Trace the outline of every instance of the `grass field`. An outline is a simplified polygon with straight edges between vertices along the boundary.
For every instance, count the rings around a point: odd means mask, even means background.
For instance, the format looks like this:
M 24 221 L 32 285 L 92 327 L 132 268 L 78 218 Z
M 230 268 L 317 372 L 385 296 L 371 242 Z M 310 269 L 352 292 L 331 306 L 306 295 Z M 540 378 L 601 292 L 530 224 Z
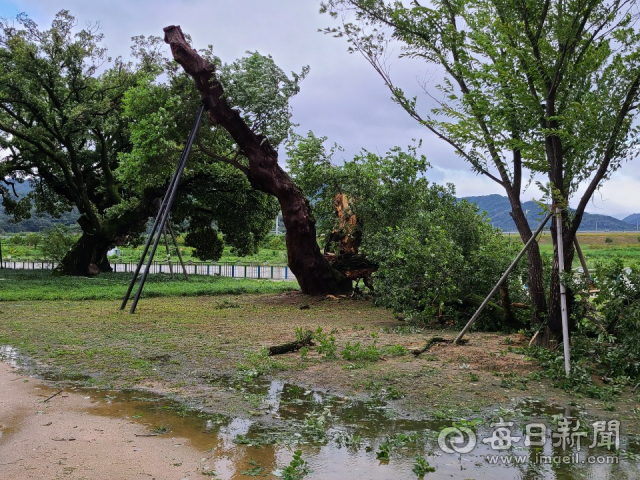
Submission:
M 628 232 L 607 232 L 603 233 L 578 233 L 578 240 L 582 248 L 598 246 L 625 246 L 638 249 L 640 252 L 640 233 Z M 552 242 L 550 234 L 546 233 L 540 237 L 539 243 L 542 245 L 551 244 Z
M 0 302 L 8 301 L 61 300 L 75 301 L 82 300 L 118 300 L 123 298 L 131 278 L 131 273 L 104 273 L 96 277 L 55 277 L 48 271 L 31 271 L 3 269 L 0 273 Z M 141 298 L 209 295 L 253 293 L 279 293 L 297 289 L 297 282 L 278 282 L 267 280 L 235 279 L 220 277 L 192 275 L 189 281 L 181 279 L 172 280 L 168 274 L 152 274 L 148 278 Z
M 286 264 L 287 262 L 287 255 L 285 250 L 268 248 L 261 248 L 257 254 L 241 257 L 233 253 L 229 247 L 225 247 L 223 254 L 218 262 L 235 263 L 239 262 L 248 263 Z M 6 237 L 2 241 L 2 253 L 5 261 L 10 254 L 12 259 L 29 260 L 39 260 L 44 258 L 39 248 L 26 245 L 15 245 L 10 243 Z M 111 261 L 120 261 L 124 263 L 137 263 L 142 253 L 144 246 L 136 247 L 119 247 L 122 255 L 109 257 Z M 184 261 L 202 262 L 202 260 L 193 256 L 193 248 L 179 244 Z M 153 260 L 162 261 L 166 260 L 166 249 L 160 245 Z M 172 253 L 172 261 L 176 262 L 178 259 L 174 246 L 170 250 Z
M 636 263 L 640 262 L 640 234 L 636 233 L 626 233 L 607 232 L 603 233 L 597 233 L 578 234 L 578 240 L 588 264 L 591 268 L 596 262 L 604 262 L 615 259 L 619 259 L 626 263 Z M 542 252 L 551 255 L 553 252 L 552 240 L 550 234 L 543 234 L 538 241 Z M 519 237 L 511 235 L 512 241 L 520 241 Z M 579 261 L 576 256 L 574 266 L 578 266 Z

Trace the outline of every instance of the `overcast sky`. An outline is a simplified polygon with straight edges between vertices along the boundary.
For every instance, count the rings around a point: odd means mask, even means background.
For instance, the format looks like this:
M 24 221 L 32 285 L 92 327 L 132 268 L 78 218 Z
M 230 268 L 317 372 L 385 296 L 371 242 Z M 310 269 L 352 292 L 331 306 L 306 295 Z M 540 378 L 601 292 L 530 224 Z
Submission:
M 303 81 L 299 95 L 293 100 L 293 119 L 301 134 L 311 130 L 318 136 L 324 135 L 345 148 L 344 157 L 349 158 L 362 148 L 382 153 L 394 146 L 405 146 L 413 143 L 413 139 L 423 139 L 423 152 L 433 167 L 427 175 L 431 181 L 455 184 L 458 196 L 484 195 L 494 193 L 504 194 L 503 190 L 495 183 L 471 172 L 447 144 L 435 138 L 390 100 L 390 94 L 378 76 L 361 56 L 348 54 L 346 41 L 318 33 L 318 29 L 331 25 L 331 18 L 318 14 L 319 0 L 113 0 L 96 2 L 83 0 L 0 0 L 0 17 L 12 17 L 24 11 L 42 27 L 47 29 L 56 11 L 67 9 L 77 18 L 81 28 L 90 22 L 99 22 L 111 56 L 129 56 L 130 37 L 141 34 L 163 36 L 163 27 L 172 24 L 181 25 L 184 32 L 192 36 L 195 48 L 203 48 L 212 43 L 215 52 L 224 62 L 231 62 L 249 50 L 272 55 L 277 64 L 287 72 L 300 70 L 303 65 L 311 66 L 310 75 Z M 640 164 L 638 160 L 624 165 L 595 196 L 587 211 L 611 215 L 620 218 L 640 211 Z M 406 89 L 418 91 L 418 80 L 433 73 L 427 67 L 398 60 L 392 63 L 392 76 Z M 541 196 L 532 186 L 525 194 L 526 199 Z

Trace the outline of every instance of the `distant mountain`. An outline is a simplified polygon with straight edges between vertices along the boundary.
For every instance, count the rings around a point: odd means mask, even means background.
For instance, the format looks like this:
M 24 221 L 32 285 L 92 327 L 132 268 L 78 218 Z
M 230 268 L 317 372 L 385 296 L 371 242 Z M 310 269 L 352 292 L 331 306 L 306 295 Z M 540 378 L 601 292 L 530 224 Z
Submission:
M 630 224 L 634 226 L 637 226 L 640 221 L 640 213 L 635 213 L 630 215 L 623 219 L 623 221 Z
M 29 193 L 32 189 L 31 184 L 28 182 L 24 182 L 22 183 L 16 183 L 14 184 L 15 192 L 21 197 Z M 12 191 L 12 187 L 8 186 L 9 190 Z
M 511 210 L 510 204 L 507 197 L 496 194 L 481 196 L 465 197 L 469 202 L 474 203 L 478 206 L 480 211 L 486 213 L 492 225 L 505 231 L 516 231 L 516 226 L 510 214 Z M 595 214 L 585 213 L 579 230 L 597 231 L 619 231 L 630 230 L 630 222 L 619 220 L 613 217 L 599 214 Z M 544 219 L 544 213 L 541 207 L 533 201 L 523 202 L 523 208 L 530 225 L 534 228 Z M 635 226 L 635 219 L 633 223 Z
M 70 212 L 64 212 L 59 218 L 55 218 L 48 214 L 36 214 L 35 209 L 32 209 L 32 217 L 17 223 L 13 223 L 10 216 L 6 215 L 0 199 L 0 232 L 8 233 L 29 232 L 35 232 L 44 230 L 58 223 L 69 226 L 75 225 L 79 216 L 77 209 L 75 208 Z M 21 184 L 15 183 L 15 190 L 19 197 L 22 197 L 31 191 L 31 185 L 26 182 Z

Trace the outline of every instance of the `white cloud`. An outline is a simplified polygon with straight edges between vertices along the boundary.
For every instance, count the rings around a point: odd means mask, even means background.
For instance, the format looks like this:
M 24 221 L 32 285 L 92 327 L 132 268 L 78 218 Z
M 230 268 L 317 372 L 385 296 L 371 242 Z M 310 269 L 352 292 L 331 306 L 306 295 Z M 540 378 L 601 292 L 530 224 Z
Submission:
M 77 17 L 80 27 L 99 20 L 110 55 L 129 55 L 130 37 L 141 34 L 163 36 L 163 27 L 172 24 L 181 25 L 184 32 L 191 35 L 197 49 L 213 44 L 215 53 L 225 61 L 231 61 L 247 51 L 257 50 L 264 54 L 270 54 L 285 71 L 299 71 L 302 65 L 311 65 L 311 74 L 303 83 L 301 92 L 293 102 L 294 121 L 300 124 L 299 131 L 303 133 L 309 130 L 345 147 L 344 157 L 349 158 L 363 147 L 373 151 L 385 152 L 394 145 L 407 146 L 415 138 L 423 139 L 423 151 L 434 168 L 429 174 L 429 179 L 454 183 L 459 196 L 503 193 L 495 183 L 485 177 L 474 175 L 448 144 L 435 138 L 390 101 L 390 94 L 380 79 L 361 56 L 347 54 L 345 41 L 321 34 L 317 30 L 331 24 L 329 17 L 318 14 L 319 1 L 283 0 L 272 1 L 256 0 L 185 0 L 180 2 L 165 0 L 111 0 L 107 2 L 88 2 L 84 0 L 66 0 L 62 2 L 44 2 L 40 0 L 1 0 L 0 15 L 5 16 L 24 11 L 45 28 L 60 8 L 66 8 Z M 623 216 L 639 211 L 640 171 L 636 163 L 625 164 L 601 190 L 587 211 Z M 429 67 L 405 60 L 392 63 L 392 75 L 399 79 L 410 95 L 420 93 L 419 81 L 432 75 Z M 525 200 L 541 195 L 533 185 L 524 195 Z

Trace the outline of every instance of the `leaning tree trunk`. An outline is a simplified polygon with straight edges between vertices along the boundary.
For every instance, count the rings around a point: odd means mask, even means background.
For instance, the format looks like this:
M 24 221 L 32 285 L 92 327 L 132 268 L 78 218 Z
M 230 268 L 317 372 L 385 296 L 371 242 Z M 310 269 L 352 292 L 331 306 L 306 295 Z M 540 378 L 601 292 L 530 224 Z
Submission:
M 213 65 L 201 57 L 187 42 L 179 26 L 170 26 L 165 28 L 165 42 L 169 44 L 174 58 L 194 80 L 208 113 L 208 118 L 213 125 L 219 125 L 231 135 L 248 161 L 248 166 L 236 165 L 247 177 L 253 188 L 275 196 L 280 204 L 286 229 L 286 241 L 290 268 L 296 277 L 303 292 L 312 295 L 350 292 L 352 287 L 351 282 L 344 275 L 332 268 L 322 255 L 317 243 L 315 224 L 309 203 L 300 189 L 278 164 L 277 153 L 266 137 L 255 134 L 243 120 L 238 112 L 230 107 L 226 100 L 223 88 L 216 76 Z
M 528 265 L 528 292 L 531 300 L 532 310 L 532 315 L 531 320 L 534 327 L 539 328 L 543 325 L 547 312 L 547 301 L 545 293 L 543 274 L 543 265 L 538 242 L 533 242 L 527 251 Z M 525 215 L 522 209 L 519 197 L 509 198 L 512 206 L 512 216 L 524 245 L 528 242 L 533 234 Z M 548 334 L 549 326 L 545 325 L 542 330 L 542 334 L 537 337 L 539 345 L 547 346 L 547 340 L 552 337 Z

